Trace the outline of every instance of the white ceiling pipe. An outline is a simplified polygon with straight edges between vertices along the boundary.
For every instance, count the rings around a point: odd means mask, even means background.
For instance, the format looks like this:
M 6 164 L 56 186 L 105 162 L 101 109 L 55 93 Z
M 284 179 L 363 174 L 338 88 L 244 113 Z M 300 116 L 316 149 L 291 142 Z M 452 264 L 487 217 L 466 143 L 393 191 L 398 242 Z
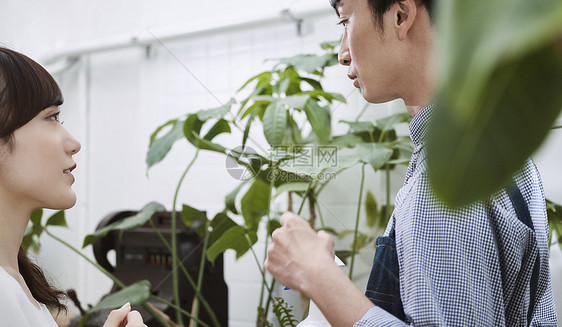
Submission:
M 228 20 L 222 20 L 213 24 L 199 24 L 174 28 L 157 29 L 153 30 L 148 29 L 142 32 L 127 35 L 115 36 L 75 45 L 66 45 L 57 49 L 50 51 L 48 55 L 42 56 L 40 62 L 46 65 L 51 65 L 64 59 L 71 62 L 84 55 L 103 52 L 137 46 L 142 47 L 150 46 L 154 43 L 225 31 L 230 31 L 237 28 L 247 28 L 267 24 L 283 22 L 288 22 L 300 24 L 303 19 L 326 14 L 333 13 L 333 9 L 329 6 L 328 1 L 299 1 L 290 7 L 279 11 L 272 11 L 243 16 L 244 15 L 234 15 Z

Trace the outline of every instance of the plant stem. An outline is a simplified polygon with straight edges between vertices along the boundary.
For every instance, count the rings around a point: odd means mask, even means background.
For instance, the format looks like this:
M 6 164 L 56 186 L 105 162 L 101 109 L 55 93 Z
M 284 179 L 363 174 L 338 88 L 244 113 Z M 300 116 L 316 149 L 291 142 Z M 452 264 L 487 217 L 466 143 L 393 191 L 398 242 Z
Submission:
M 271 218 L 271 205 L 273 201 L 271 197 L 273 191 L 275 179 L 271 178 L 269 185 L 269 200 L 270 198 L 269 204 L 266 215 L 268 219 L 268 223 Z M 266 276 L 264 271 L 262 275 L 262 281 L 261 286 L 259 303 L 259 307 L 262 307 L 264 295 L 265 288 L 267 288 L 267 283 Z M 267 251 L 269 238 L 270 236 L 268 232 L 266 234 L 264 253 L 264 262 L 267 258 Z M 257 324 L 259 324 L 259 313 L 258 311 Z M 268 289 L 270 295 L 271 297 L 271 292 L 272 288 Z M 267 306 L 266 308 L 265 315 L 267 315 Z M 256 258 L 256 262 L 259 264 L 257 260 L 257 255 Z M 253 253 L 253 247 L 251 247 L 252 251 Z M 290 198 L 290 193 L 289 196 Z
M 299 210 L 298 209 L 297 215 L 301 215 L 300 214 L 303 208 L 304 204 L 311 189 L 312 185 L 314 181 L 315 180 L 311 180 L 309 183 L 308 187 L 302 198 L 302 201 L 300 205 Z
M 206 300 L 203 296 L 200 290 L 197 289 L 196 284 L 187 270 L 183 264 L 183 260 L 178 259 L 180 258 L 175 258 L 178 263 L 180 268 L 184 274 L 190 285 L 194 290 L 198 300 L 200 301 L 206 310 L 210 317 L 216 327 L 220 327 L 220 323 L 217 318 L 215 313 L 210 306 Z M 157 235 L 161 240 L 168 250 L 171 252 L 171 248 L 170 245 L 160 231 L 157 229 L 152 220 L 149 220 L 151 226 Z
M 316 210 L 318 213 L 319 218 L 320 220 L 321 226 L 324 230 L 326 228 L 322 213 L 321 212 L 320 207 L 316 202 Z
M 196 160 L 199 152 L 199 148 L 198 147 L 193 158 L 183 173 L 180 179 L 176 188 L 173 200 L 171 220 L 171 244 L 172 266 L 172 275 L 173 281 L 174 299 L 177 306 L 181 307 L 179 292 L 178 274 L 177 267 L 177 237 L 176 232 L 177 228 L 176 213 L 176 208 L 177 200 L 180 188 L 188 172 Z M 176 319 L 179 325 L 183 327 L 183 318 L 180 312 L 176 310 Z
M 203 279 L 204 272 L 205 268 L 206 258 L 206 251 L 208 244 L 209 237 L 208 222 L 206 222 L 206 230 L 203 242 L 203 246 L 201 255 L 201 259 L 199 267 L 198 278 L 196 290 L 196 294 L 201 292 L 201 290 Z M 199 301 L 196 301 L 196 302 L 194 306 L 194 312 L 193 310 L 194 317 L 198 317 L 199 311 Z M 197 322 L 195 322 L 193 327 L 197 327 Z
M 352 279 L 353 273 L 354 264 L 357 246 L 358 230 L 362 201 L 363 190 L 365 177 L 365 164 L 363 164 L 362 167 L 362 171 L 360 188 L 358 204 L 356 217 L 354 235 L 351 260 L 350 268 L 349 273 L 349 278 Z
M 363 108 L 359 115 L 356 118 L 355 122 L 358 122 L 360 118 L 364 113 L 366 110 L 370 105 L 370 103 L 366 103 Z
M 313 188 L 311 189 L 308 194 L 309 204 L 309 224 L 311 227 L 311 228 L 315 229 L 315 225 L 316 215 L 315 211 L 316 205 L 315 197 Z

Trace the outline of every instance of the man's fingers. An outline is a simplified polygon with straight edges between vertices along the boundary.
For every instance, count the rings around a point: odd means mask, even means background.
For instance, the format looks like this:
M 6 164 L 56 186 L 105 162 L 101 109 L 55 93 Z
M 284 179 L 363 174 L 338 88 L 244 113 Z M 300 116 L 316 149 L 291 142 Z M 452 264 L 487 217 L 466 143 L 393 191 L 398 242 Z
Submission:
M 280 221 L 282 225 L 285 225 L 288 219 L 290 219 L 294 217 L 298 217 L 299 216 L 289 211 L 286 211 L 281 217 Z
M 129 302 L 125 303 L 121 308 L 117 309 L 111 311 L 103 326 L 104 327 L 117 327 L 121 326 L 122 321 L 126 318 L 128 314 L 131 310 L 131 306 Z
M 135 310 L 128 313 L 127 318 L 127 322 L 126 327 L 140 327 L 144 326 L 144 325 L 142 317 L 139 312 Z

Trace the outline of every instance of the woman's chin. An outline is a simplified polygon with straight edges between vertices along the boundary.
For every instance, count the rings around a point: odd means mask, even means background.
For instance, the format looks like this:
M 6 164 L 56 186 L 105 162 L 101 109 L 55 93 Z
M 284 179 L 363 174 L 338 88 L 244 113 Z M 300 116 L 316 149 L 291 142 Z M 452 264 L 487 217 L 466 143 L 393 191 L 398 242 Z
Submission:
M 45 206 L 45 208 L 53 210 L 66 210 L 72 208 L 76 203 L 76 196 L 72 191 L 72 194 L 67 196 L 63 199 L 60 199 L 60 198 L 56 201 L 47 206 Z

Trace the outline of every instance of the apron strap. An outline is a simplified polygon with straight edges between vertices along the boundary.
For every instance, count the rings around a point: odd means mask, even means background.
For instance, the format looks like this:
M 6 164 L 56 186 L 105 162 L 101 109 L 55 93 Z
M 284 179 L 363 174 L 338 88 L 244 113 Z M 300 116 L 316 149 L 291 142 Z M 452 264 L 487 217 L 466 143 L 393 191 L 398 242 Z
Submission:
M 532 230 L 535 231 L 533 223 L 531 217 L 529 209 L 519 189 L 516 184 L 513 180 L 507 191 L 518 217 L 520 221 L 521 221 Z M 538 285 L 539 274 L 540 270 L 540 263 L 539 252 L 537 255 L 534 265 L 531 277 L 530 286 L 530 303 L 527 316 L 528 325 L 530 325 L 535 304 Z

